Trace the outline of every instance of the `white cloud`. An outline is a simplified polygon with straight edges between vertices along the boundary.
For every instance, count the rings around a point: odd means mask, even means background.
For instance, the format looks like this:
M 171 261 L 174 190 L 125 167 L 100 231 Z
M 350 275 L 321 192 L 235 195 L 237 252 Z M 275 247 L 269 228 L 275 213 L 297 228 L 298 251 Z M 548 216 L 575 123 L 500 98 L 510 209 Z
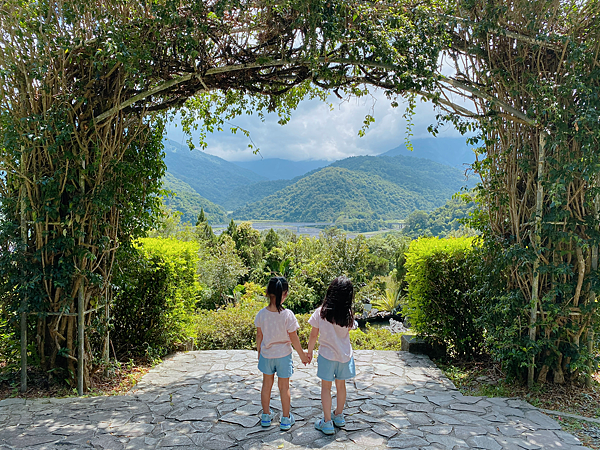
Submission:
M 282 126 L 278 124 L 276 115 L 269 114 L 263 124 L 256 116 L 238 117 L 233 124 L 248 130 L 255 145 L 260 148 L 260 152 L 264 158 L 279 158 L 293 160 L 325 159 L 331 161 L 358 155 L 373 155 L 385 152 L 402 144 L 406 137 L 406 120 L 402 117 L 405 111 L 405 104 L 393 109 L 381 91 L 375 91 L 372 96 L 342 102 L 336 97 L 332 96 L 329 100 L 334 106 L 333 111 L 325 104 L 316 100 L 302 102 L 287 125 Z M 248 147 L 250 140 L 241 133 L 235 135 L 227 131 L 212 134 L 207 137 L 208 146 L 206 152 L 231 161 L 238 161 L 258 158 Z M 418 101 L 416 113 L 413 118 L 412 139 L 431 137 L 426 128 L 435 121 L 435 113 L 431 104 Z M 182 135 L 180 127 L 169 124 L 167 130 L 167 137 L 181 143 L 187 139 Z M 362 138 L 357 135 L 367 114 L 372 114 L 376 121 L 370 127 Z M 440 136 L 455 137 L 459 135 L 450 124 L 440 131 Z

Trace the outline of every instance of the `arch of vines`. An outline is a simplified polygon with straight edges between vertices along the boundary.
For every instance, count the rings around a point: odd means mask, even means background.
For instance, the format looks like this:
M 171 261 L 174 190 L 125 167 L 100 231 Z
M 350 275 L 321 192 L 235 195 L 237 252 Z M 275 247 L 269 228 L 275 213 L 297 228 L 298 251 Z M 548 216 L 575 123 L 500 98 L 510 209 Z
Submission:
M 83 2 L 6 0 L 0 6 L 0 147 L 2 215 L 0 234 L 3 308 L 21 316 L 43 369 L 65 367 L 73 373 L 76 362 L 83 363 L 85 386 L 106 347 L 115 251 L 143 234 L 153 223 L 164 170 L 161 144 L 164 119 L 178 110 L 188 125 L 198 123 L 207 132 L 220 127 L 230 118 L 250 111 L 276 111 L 284 123 L 301 99 L 331 92 L 341 95 L 364 95 L 365 85 L 383 88 L 389 97 L 421 95 L 439 104 L 444 117 L 463 129 L 477 129 L 483 143 L 482 158 L 473 168 L 482 176 L 480 226 L 487 258 L 496 270 L 486 284 L 504 333 L 490 333 L 498 353 L 543 380 L 551 373 L 557 382 L 587 366 L 591 352 L 585 344 L 596 324 L 598 163 L 599 2 L 391 2 L 348 0 L 254 0 Z M 450 60 L 456 68 L 455 76 L 442 76 L 439 70 L 440 59 Z M 76 312 L 85 312 L 85 335 L 77 336 Z M 471 100 L 471 106 L 456 105 L 454 93 Z

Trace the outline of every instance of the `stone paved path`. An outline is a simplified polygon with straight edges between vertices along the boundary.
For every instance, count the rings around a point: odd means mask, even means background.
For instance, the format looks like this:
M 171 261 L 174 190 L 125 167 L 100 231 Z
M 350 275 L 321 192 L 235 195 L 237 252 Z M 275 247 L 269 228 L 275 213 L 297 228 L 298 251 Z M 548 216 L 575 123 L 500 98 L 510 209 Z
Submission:
M 313 422 L 321 415 L 320 392 L 315 365 L 304 367 L 295 359 L 296 371 L 292 378 L 292 409 L 297 421 L 290 431 L 279 432 L 278 421 L 266 430 L 259 425 L 261 376 L 256 367 L 256 351 L 200 351 L 174 355 L 149 372 L 134 390 L 125 396 L 34 400 L 9 399 L 0 401 L 0 449 L 71 449 L 86 448 L 109 449 L 304 449 L 313 448 L 354 450 L 391 448 L 414 449 L 451 449 L 474 448 L 495 450 L 506 449 L 585 449 L 575 437 L 562 431 L 555 421 L 522 400 L 463 396 L 427 357 L 403 352 L 379 351 L 359 351 L 355 353 L 357 378 L 348 384 L 347 425 L 333 436 L 326 436 L 314 429 Z M 272 409 L 280 410 L 279 393 L 273 389 Z

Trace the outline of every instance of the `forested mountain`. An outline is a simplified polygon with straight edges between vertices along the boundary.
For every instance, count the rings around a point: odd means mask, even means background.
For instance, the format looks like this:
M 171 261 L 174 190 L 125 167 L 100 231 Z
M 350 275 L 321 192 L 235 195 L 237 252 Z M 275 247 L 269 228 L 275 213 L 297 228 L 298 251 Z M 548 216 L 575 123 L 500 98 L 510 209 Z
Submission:
M 467 185 L 464 172 L 452 167 L 434 162 L 430 160 L 408 156 L 356 156 L 333 162 L 330 167 L 342 167 L 354 171 L 362 172 L 368 175 L 376 175 L 408 190 L 420 194 L 426 198 L 435 206 L 440 206 L 462 187 Z
M 475 160 L 475 155 L 472 150 L 472 146 L 467 146 L 465 137 L 449 138 L 438 138 L 425 138 L 412 140 L 411 143 L 413 147 L 412 151 L 407 149 L 405 143 L 399 146 L 382 154 L 381 156 L 409 156 L 428 159 L 442 164 L 452 166 L 460 169 L 464 169 L 466 164 L 472 164 Z
M 233 212 L 234 218 L 243 220 L 256 218 L 273 219 L 296 222 L 307 221 L 330 222 L 353 219 L 377 220 L 382 219 L 402 219 L 415 210 L 430 210 L 444 203 L 454 191 L 450 192 L 448 187 L 434 186 L 424 195 L 414 190 L 409 190 L 378 175 L 364 171 L 355 171 L 340 167 L 326 167 L 263 199 Z M 456 185 L 458 180 L 453 180 L 452 185 Z
M 202 197 L 188 184 L 174 177 L 171 173 L 167 172 L 163 180 L 163 188 L 176 193 L 176 196 L 169 196 L 165 198 L 165 205 L 171 209 L 182 213 L 181 222 L 187 222 L 194 225 L 201 210 L 203 208 L 209 223 L 213 225 L 226 223 L 228 220 L 226 212 L 219 206 Z
M 199 150 L 190 151 L 187 145 L 182 145 L 170 140 L 165 140 L 164 144 L 165 154 L 165 160 L 169 173 L 190 186 L 201 196 L 213 202 L 221 205 L 225 203 L 230 193 L 235 189 L 241 186 L 245 186 L 267 179 L 262 176 L 217 157 L 208 154 Z
M 248 185 L 239 186 L 228 194 L 228 198 L 223 203 L 223 207 L 228 211 L 233 211 L 246 205 L 260 200 L 292 184 L 302 177 L 298 177 L 293 180 L 282 179 L 278 180 L 260 181 L 260 182 Z

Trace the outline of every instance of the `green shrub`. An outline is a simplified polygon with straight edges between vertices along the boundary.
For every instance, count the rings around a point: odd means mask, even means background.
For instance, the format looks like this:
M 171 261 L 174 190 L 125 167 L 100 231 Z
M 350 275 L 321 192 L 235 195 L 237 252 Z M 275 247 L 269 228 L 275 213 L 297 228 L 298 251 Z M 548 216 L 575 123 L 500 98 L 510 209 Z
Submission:
M 478 296 L 472 295 L 475 265 L 473 254 L 473 238 L 442 239 L 434 238 L 422 238 L 411 243 L 406 260 L 408 291 L 408 300 L 403 309 L 404 314 L 409 318 L 412 328 L 420 335 L 433 342 L 445 343 L 456 356 L 471 356 L 481 352 L 483 340 L 483 328 L 476 322 L 482 312 L 483 301 Z
M 218 310 L 198 310 L 195 316 L 196 342 L 196 348 L 200 350 L 208 350 L 245 349 L 250 350 L 256 348 L 256 328 L 254 324 L 255 317 L 259 310 L 264 307 L 267 303 L 252 302 L 254 303 L 231 305 Z
M 178 344 L 187 341 L 193 334 L 193 314 L 200 292 L 200 286 L 196 279 L 198 260 L 198 244 L 194 242 L 185 242 L 172 239 L 149 238 L 140 240 L 129 252 L 120 254 L 119 267 L 115 281 L 117 294 L 113 306 L 113 320 L 114 330 L 111 335 L 119 354 L 139 355 L 148 353 L 164 355 Z
M 0 373 L 13 371 L 18 369 L 20 360 L 20 340 L 17 334 L 17 329 L 6 317 L 0 309 Z
M 374 328 L 367 325 L 366 332 L 359 329 L 350 331 L 350 338 L 352 346 L 354 350 L 392 350 L 401 351 L 401 334 L 392 334 L 388 329 L 380 328 Z

